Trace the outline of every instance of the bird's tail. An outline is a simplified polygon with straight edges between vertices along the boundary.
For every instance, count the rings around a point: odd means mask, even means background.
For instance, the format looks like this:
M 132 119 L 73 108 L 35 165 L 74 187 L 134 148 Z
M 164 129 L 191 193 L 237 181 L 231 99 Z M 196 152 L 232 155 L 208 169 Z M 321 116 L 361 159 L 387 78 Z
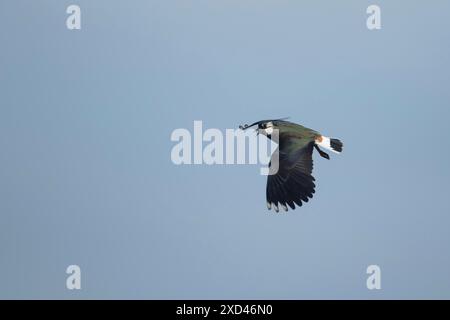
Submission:
M 341 153 L 343 149 L 343 144 L 339 139 L 331 138 L 323 136 L 321 136 L 316 139 L 316 144 L 321 147 L 327 149 L 336 153 Z

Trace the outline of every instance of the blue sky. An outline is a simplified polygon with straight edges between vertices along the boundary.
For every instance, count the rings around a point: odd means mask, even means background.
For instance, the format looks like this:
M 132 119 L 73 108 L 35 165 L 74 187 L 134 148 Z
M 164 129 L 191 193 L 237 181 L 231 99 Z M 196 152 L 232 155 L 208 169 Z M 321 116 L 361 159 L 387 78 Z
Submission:
M 376 1 L 381 8 L 382 30 L 370 31 L 366 28 L 366 9 L 372 2 L 355 0 L 330 4 L 322 1 L 136 1 L 5 1 L 0 3 L 0 220 L 0 298 L 217 298 L 307 299 L 312 298 L 450 298 L 449 209 L 447 198 L 450 174 L 448 141 L 450 48 L 446 40 L 450 35 L 450 5 L 443 0 L 428 4 L 422 1 Z M 175 128 L 192 128 L 194 120 L 202 120 L 205 128 L 236 128 L 239 124 L 288 116 L 293 121 L 345 141 L 344 153 L 327 161 L 315 156 L 316 195 L 308 205 L 282 216 L 267 211 L 265 203 L 265 177 L 259 175 L 259 166 L 176 166 L 170 161 L 171 133 Z M 75 263 L 82 269 L 82 291 L 70 291 L 65 288 L 66 268 Z M 82 8 L 82 30 L 67 31 L 65 9 L 74 2 Z M 382 270 L 382 290 L 366 289 L 366 267 L 377 263 Z

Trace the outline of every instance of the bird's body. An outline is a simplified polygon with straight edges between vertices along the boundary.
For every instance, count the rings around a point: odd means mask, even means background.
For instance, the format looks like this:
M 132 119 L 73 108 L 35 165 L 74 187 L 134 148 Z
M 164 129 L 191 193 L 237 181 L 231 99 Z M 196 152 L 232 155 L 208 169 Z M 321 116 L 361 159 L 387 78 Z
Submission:
M 329 138 L 314 130 L 305 127 L 282 119 L 277 120 L 264 120 L 256 122 L 249 126 L 247 125 L 239 127 L 244 130 L 255 125 L 258 126 L 258 133 L 261 133 L 278 143 L 278 147 L 271 159 L 270 167 L 272 167 L 275 154 L 278 161 L 277 170 L 268 176 L 266 191 L 267 205 L 269 210 L 273 207 L 277 213 L 279 210 L 279 205 L 287 212 L 288 206 L 295 210 L 295 205 L 301 206 L 303 202 L 308 202 L 315 192 L 315 180 L 312 174 L 313 165 L 312 154 L 315 148 L 323 158 L 329 159 L 329 155 L 318 147 L 321 147 L 337 153 L 341 153 L 343 145 L 340 140 Z

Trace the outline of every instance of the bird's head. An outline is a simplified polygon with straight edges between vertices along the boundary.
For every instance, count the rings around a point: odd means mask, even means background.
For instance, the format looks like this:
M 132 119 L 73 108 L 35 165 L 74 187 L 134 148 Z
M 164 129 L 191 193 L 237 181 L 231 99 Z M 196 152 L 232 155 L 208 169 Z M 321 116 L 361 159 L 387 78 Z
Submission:
M 266 121 L 268 122 L 263 122 L 259 124 L 258 125 L 258 132 L 264 135 L 269 136 L 273 133 L 274 127 L 274 125 L 272 121 Z
M 256 130 L 258 134 L 260 133 L 266 136 L 269 136 L 273 133 L 274 129 L 278 129 L 277 124 L 281 119 L 279 120 L 264 120 L 256 122 L 250 125 L 247 125 L 247 124 L 239 126 L 240 129 L 245 130 L 251 127 L 257 126 Z

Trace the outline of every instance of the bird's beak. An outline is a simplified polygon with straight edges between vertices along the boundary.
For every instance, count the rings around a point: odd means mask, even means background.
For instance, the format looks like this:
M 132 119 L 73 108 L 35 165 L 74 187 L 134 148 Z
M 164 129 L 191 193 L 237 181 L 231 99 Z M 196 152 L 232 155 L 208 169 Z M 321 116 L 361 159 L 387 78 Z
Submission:
M 239 129 L 244 130 L 245 130 L 253 126 L 254 125 L 243 124 L 245 125 L 241 125 L 240 124 Z
M 239 125 L 239 129 L 244 130 L 248 129 L 249 128 L 254 126 L 255 124 L 250 125 L 246 124 L 242 125 Z M 257 134 L 258 135 L 259 135 L 261 128 L 260 130 L 258 126 L 255 130 Z
M 247 124 L 241 125 L 238 127 L 242 130 L 246 130 L 248 128 L 252 127 L 256 125 L 260 125 L 258 124 L 262 121 L 257 121 L 259 122 L 256 122 L 250 125 Z

